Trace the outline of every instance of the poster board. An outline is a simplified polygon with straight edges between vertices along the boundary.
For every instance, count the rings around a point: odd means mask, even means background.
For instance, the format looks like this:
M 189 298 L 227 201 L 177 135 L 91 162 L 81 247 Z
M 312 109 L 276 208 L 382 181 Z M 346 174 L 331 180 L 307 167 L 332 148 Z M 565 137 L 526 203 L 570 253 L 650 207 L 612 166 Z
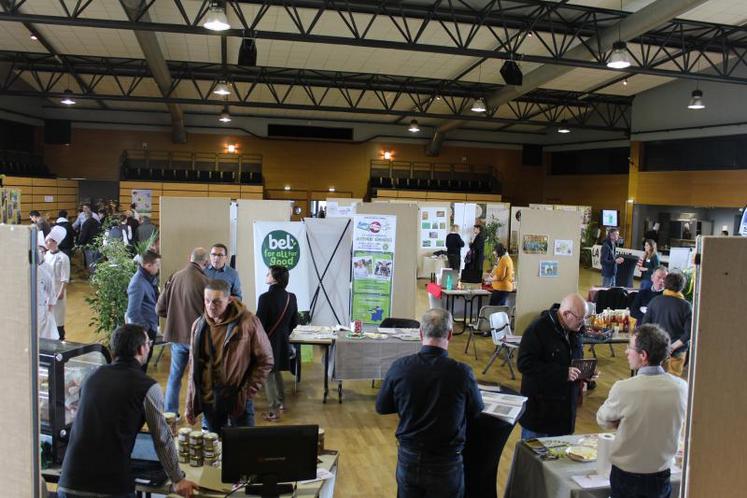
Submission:
M 393 276 L 392 316 L 400 318 L 415 318 L 416 305 L 417 283 L 416 277 L 417 263 L 417 256 L 415 249 L 418 240 L 417 221 L 418 210 L 416 204 L 382 203 L 363 203 L 358 206 L 358 214 L 375 214 L 392 215 L 397 216 L 395 248 L 395 256 L 397 268 Z
M 3 338 L 3 346 L 0 350 L 0 361 L 3 366 L 3 374 L 0 378 L 0 387 L 4 393 L 11 393 L 9 398 L 0 405 L 0 414 L 4 421 L 4 434 L 0 441 L 0 450 L 6 457 L 3 464 L 3 496 L 14 497 L 38 497 L 40 477 L 39 445 L 38 380 L 38 356 L 35 321 L 36 314 L 32 312 L 32 296 L 36 291 L 32 279 L 29 257 L 33 229 L 29 227 L 6 225 L 0 227 L 0 277 L 5 285 L 7 298 L 0 300 L 0 333 Z
M 351 318 L 367 324 L 378 324 L 386 318 L 391 317 L 392 297 L 392 286 L 396 269 L 395 247 L 397 218 L 393 215 L 360 214 L 353 216 L 352 277 L 352 291 Z
M 309 269 L 311 276 L 311 284 L 310 289 L 313 302 L 315 293 L 318 293 L 311 318 L 311 325 L 333 325 L 338 324 L 347 326 L 350 321 L 350 279 L 352 234 L 352 220 L 347 218 L 304 218 L 308 240 L 311 259 Z M 322 276 L 323 290 L 319 285 Z
M 309 310 L 310 299 L 309 294 L 310 281 L 309 254 L 306 236 L 306 228 L 304 222 L 255 221 L 253 226 L 254 232 L 255 300 L 252 304 L 255 310 L 260 295 L 269 289 L 265 277 L 271 265 L 285 266 L 289 272 L 289 279 L 286 290 L 296 295 L 298 311 Z
M 419 247 L 428 251 L 445 250 L 446 248 L 445 243 L 446 237 L 449 232 L 449 225 L 448 206 L 444 205 L 437 206 L 421 205 L 419 208 L 419 224 L 420 240 Z
M 21 214 L 21 191 L 18 189 L 4 188 L 0 188 L 0 223 L 7 224 L 20 224 L 22 219 Z
M 518 243 L 519 269 L 517 276 L 516 333 L 521 335 L 525 329 L 541 312 L 560 300 L 567 294 L 578 292 L 580 244 L 577 243 L 578 229 L 583 214 L 576 211 L 563 211 L 532 209 L 523 209 Z M 555 240 L 572 241 L 570 255 L 557 255 L 555 249 Z
M 152 217 L 152 190 L 144 189 L 131 189 L 131 203 L 135 204 L 135 209 L 140 216 L 145 216 Z
M 747 260 L 747 239 L 740 237 L 719 237 L 705 236 L 699 242 L 700 263 L 696 268 L 697 272 L 693 314 L 689 367 L 689 400 L 686 421 L 687 426 L 683 483 L 684 492 L 681 496 L 692 498 L 742 495 L 740 489 L 747 489 L 744 448 L 747 443 L 747 432 L 738 429 L 744 421 L 744 414 L 747 410 L 747 398 L 744 393 L 745 361 L 747 347 L 742 326 L 734 326 L 744 322 L 744 311 L 747 305 L 747 266 L 734 262 Z M 713 462 L 718 462 L 717 471 Z
M 362 199 L 352 198 L 333 198 L 331 197 L 326 199 L 325 204 L 325 216 L 328 218 L 338 218 L 336 217 L 351 218 L 356 212 L 356 206 L 363 201 Z
M 160 197 L 160 243 L 162 259 L 161 264 L 161 284 L 163 285 L 174 272 L 184 267 L 188 262 L 192 250 L 197 247 L 202 247 L 209 251 L 211 245 L 215 243 L 222 243 L 228 246 L 230 242 L 230 198 L 184 197 Z
M 292 202 L 285 200 L 265 200 L 239 199 L 238 206 L 236 250 L 236 267 L 241 281 L 244 301 L 250 308 L 255 305 L 257 298 L 255 287 L 254 244 L 254 234 L 253 225 L 255 221 L 289 221 L 291 217 Z M 255 307 L 252 311 L 257 311 Z

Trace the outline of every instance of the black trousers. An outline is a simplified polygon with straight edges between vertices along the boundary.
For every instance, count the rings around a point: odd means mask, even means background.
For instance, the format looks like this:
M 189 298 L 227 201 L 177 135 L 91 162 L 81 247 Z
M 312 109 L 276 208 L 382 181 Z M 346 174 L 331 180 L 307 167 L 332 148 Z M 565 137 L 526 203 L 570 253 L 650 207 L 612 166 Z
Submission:
M 461 258 L 460 254 L 455 254 L 447 253 L 447 256 L 450 268 L 458 271 L 460 270 L 461 262 Z

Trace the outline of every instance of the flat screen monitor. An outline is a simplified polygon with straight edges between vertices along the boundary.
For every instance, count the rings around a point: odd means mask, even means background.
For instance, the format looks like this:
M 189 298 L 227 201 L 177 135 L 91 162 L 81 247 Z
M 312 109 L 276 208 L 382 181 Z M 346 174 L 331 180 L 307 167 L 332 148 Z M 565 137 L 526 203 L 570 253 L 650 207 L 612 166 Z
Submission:
M 618 210 L 614 210 L 602 209 L 602 226 L 607 227 L 618 227 Z
M 222 482 L 227 483 L 246 482 L 250 477 L 255 482 L 261 483 L 257 488 L 257 493 L 266 493 L 268 497 L 277 494 L 271 489 L 281 482 L 290 482 L 313 479 L 317 477 L 317 465 L 318 425 L 294 425 L 292 426 L 258 427 L 227 427 L 223 429 L 222 462 Z

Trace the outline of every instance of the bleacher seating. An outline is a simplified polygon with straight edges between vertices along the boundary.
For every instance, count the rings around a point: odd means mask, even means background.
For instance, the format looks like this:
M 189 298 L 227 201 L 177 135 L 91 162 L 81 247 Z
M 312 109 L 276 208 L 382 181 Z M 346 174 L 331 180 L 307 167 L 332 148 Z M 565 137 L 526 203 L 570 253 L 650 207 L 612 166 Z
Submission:
M 0 150 L 0 174 L 11 176 L 31 177 L 50 178 L 54 177 L 47 168 L 43 160 L 42 156 L 26 152 L 14 151 Z
M 501 183 L 491 166 L 483 165 L 424 163 L 411 163 L 403 161 L 389 161 L 371 160 L 369 187 L 371 196 L 375 196 L 377 190 L 382 189 L 435 191 L 496 194 L 501 192 Z
M 121 157 L 121 179 L 151 181 L 240 184 L 261 185 L 263 181 L 261 171 L 262 164 L 261 156 L 250 154 L 233 155 L 140 150 L 124 151 Z

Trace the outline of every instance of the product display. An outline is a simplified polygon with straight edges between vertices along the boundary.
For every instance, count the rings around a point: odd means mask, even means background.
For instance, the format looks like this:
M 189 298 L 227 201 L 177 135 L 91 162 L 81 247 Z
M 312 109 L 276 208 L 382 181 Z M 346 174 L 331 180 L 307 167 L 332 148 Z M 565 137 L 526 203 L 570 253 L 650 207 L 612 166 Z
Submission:
M 110 362 L 111 358 L 107 349 L 99 344 L 82 344 L 44 339 L 39 340 L 39 410 L 41 426 L 41 438 L 52 446 L 53 459 L 57 462 L 61 461 L 71 425 L 76 415 L 80 399 L 80 387 L 88 375 L 100 366 Z

